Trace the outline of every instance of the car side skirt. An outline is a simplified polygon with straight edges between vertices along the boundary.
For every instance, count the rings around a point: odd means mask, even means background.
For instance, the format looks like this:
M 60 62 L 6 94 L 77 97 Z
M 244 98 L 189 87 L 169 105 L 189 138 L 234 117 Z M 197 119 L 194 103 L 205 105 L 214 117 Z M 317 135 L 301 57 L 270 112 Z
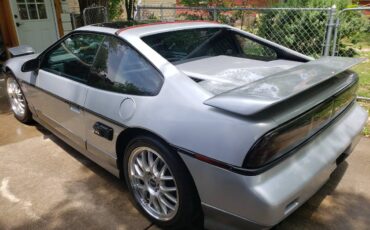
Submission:
M 119 177 L 119 171 L 117 167 L 112 167 L 112 165 L 116 163 L 115 159 L 107 157 L 102 157 L 105 155 L 98 156 L 94 155 L 86 150 L 78 146 L 65 135 L 58 131 L 42 119 L 36 116 L 33 116 L 33 119 L 38 123 L 54 134 L 56 136 L 64 142 L 82 154 L 93 161 L 97 164 L 105 169 L 112 174 L 117 177 Z

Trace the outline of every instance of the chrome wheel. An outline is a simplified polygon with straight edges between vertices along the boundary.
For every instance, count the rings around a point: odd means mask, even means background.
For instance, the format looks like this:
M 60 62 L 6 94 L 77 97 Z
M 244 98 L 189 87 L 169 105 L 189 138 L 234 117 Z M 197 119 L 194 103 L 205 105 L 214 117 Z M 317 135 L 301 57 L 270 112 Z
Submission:
M 179 201 L 178 188 L 177 190 L 176 182 L 167 164 L 161 156 L 153 149 L 146 147 L 137 147 L 132 152 L 128 161 L 128 174 L 130 182 L 134 195 L 134 196 L 144 210 L 155 219 L 163 221 L 167 221 L 173 218 L 176 214 L 178 209 Z
M 7 91 L 11 107 L 13 111 L 17 116 L 22 117 L 25 115 L 26 109 L 26 102 L 22 92 L 19 85 L 14 78 L 10 77 L 7 80 Z

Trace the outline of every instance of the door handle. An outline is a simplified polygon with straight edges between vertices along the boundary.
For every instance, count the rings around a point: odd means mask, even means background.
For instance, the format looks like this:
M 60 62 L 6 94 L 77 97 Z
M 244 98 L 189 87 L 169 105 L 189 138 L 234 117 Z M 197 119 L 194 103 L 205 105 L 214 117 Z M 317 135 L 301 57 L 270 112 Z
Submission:
M 96 122 L 93 126 L 93 130 L 94 134 L 95 134 L 104 138 L 111 141 L 113 138 L 114 129 L 110 127 L 106 125 L 99 122 Z
M 16 22 L 16 26 L 18 27 L 22 25 L 23 23 Z
M 81 111 L 79 107 L 74 105 L 70 105 L 70 110 L 73 112 L 80 114 Z

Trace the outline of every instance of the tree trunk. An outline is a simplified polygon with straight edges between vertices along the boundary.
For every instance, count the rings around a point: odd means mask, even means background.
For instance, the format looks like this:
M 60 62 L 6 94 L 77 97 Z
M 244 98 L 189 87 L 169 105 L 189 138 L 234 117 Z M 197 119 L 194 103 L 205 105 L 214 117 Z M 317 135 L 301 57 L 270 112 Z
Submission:
M 127 20 L 133 20 L 133 7 L 134 9 L 135 0 L 125 0 L 125 6 L 126 10 Z

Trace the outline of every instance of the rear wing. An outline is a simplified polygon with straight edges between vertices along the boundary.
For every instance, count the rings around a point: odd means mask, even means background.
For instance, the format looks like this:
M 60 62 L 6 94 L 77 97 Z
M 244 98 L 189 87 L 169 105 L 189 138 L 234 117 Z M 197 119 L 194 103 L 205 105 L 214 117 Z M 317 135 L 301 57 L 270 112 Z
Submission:
M 282 71 L 256 81 L 231 90 L 217 95 L 205 101 L 204 104 L 238 114 L 247 116 L 256 114 L 271 107 L 296 96 L 314 87 L 327 80 L 359 63 L 363 62 L 366 59 L 358 58 L 334 57 L 324 57 L 319 59 L 305 63 L 287 70 Z

